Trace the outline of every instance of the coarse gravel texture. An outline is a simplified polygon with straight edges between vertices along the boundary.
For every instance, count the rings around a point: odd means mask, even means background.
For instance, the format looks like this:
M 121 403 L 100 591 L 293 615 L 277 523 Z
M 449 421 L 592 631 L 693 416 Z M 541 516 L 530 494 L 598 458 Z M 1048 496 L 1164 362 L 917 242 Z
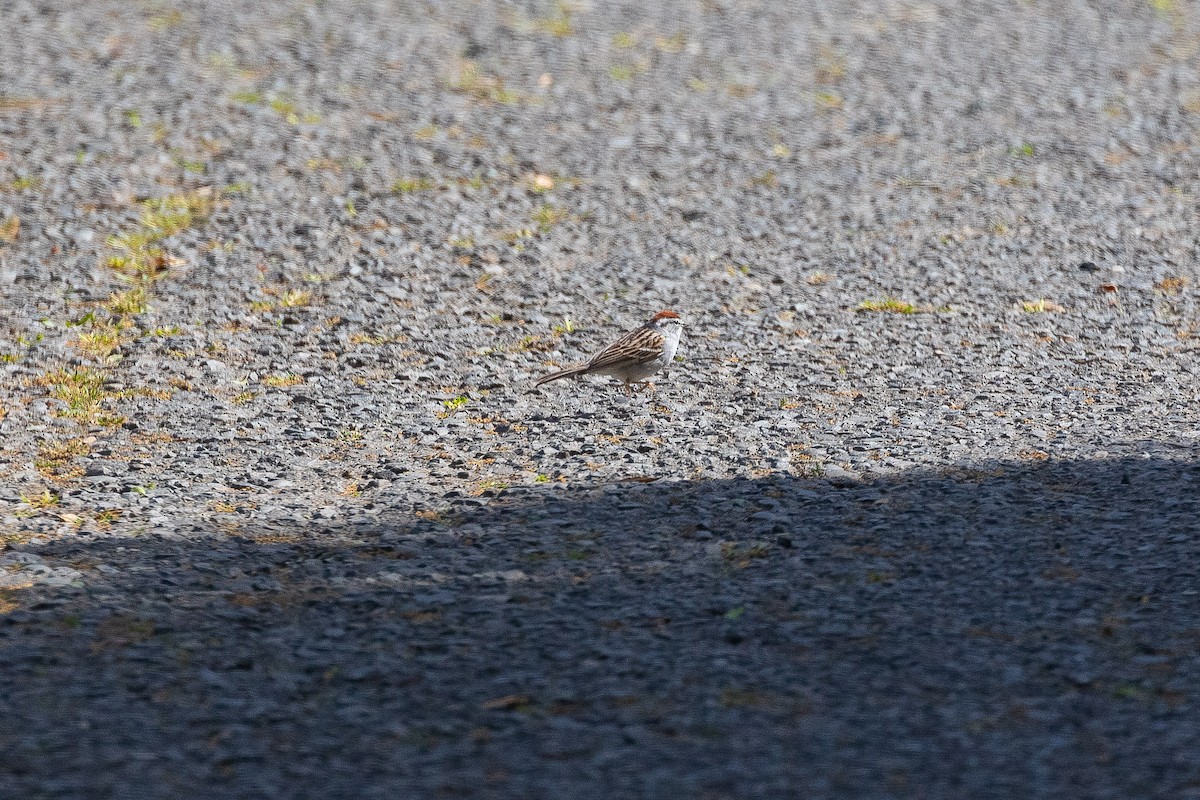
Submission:
M 0 659 L 0 797 L 10 798 L 1200 798 L 1200 435 L 1196 189 L 1200 168 L 1200 9 L 1185 0 L 680 2 L 235 2 L 0 0 Z M 687 325 L 679 362 L 631 399 L 597 378 L 531 389 L 535 377 L 584 357 L 663 307 L 678 310 Z

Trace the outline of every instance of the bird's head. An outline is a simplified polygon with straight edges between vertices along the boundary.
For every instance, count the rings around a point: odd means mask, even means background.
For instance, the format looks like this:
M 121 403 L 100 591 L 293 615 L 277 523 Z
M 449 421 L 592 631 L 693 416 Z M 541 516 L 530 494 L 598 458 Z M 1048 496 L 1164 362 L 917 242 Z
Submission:
M 653 316 L 647 323 L 649 327 L 653 327 L 660 330 L 677 330 L 682 328 L 683 324 L 681 319 L 678 314 L 670 310 L 662 310 Z

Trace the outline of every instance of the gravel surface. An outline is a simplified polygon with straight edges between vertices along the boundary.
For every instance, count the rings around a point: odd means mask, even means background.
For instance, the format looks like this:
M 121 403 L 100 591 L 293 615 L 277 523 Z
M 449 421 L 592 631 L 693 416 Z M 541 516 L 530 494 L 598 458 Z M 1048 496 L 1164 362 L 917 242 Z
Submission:
M 0 358 L 0 798 L 144 798 L 1200 798 L 1200 537 L 1196 182 L 1200 171 L 1200 11 L 1186 0 L 678 2 L 88 2 L 0 2 Z M 663 307 L 687 323 L 680 361 L 632 399 L 595 377 L 531 390 L 534 378 L 585 356 Z

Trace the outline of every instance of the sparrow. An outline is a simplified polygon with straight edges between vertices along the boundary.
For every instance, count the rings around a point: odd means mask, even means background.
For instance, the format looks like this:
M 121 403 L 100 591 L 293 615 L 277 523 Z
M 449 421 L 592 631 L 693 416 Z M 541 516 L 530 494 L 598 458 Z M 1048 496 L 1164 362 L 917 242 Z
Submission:
M 536 381 L 537 386 L 559 379 L 590 374 L 609 375 L 623 382 L 626 393 L 631 395 L 631 384 L 643 382 L 669 364 L 673 360 L 680 341 L 683 324 L 678 314 L 668 309 L 657 313 L 641 327 L 626 334 L 584 363 L 545 376 Z

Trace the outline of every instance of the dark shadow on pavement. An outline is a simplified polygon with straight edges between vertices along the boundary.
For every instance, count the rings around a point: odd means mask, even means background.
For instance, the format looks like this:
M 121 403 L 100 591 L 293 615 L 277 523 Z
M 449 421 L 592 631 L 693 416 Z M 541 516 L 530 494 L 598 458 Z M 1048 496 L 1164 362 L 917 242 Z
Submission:
M 35 586 L 3 594 L 11 606 L 0 625 L 0 797 L 383 798 L 1200 797 L 1200 529 L 1196 463 L 1150 458 L 1083 462 L 995 463 L 846 484 L 782 476 L 752 480 L 529 488 L 488 498 L 448 497 L 446 511 L 398 518 L 372 527 L 66 540 L 30 548 L 47 564 L 70 564 L 83 573 L 83 588 Z

